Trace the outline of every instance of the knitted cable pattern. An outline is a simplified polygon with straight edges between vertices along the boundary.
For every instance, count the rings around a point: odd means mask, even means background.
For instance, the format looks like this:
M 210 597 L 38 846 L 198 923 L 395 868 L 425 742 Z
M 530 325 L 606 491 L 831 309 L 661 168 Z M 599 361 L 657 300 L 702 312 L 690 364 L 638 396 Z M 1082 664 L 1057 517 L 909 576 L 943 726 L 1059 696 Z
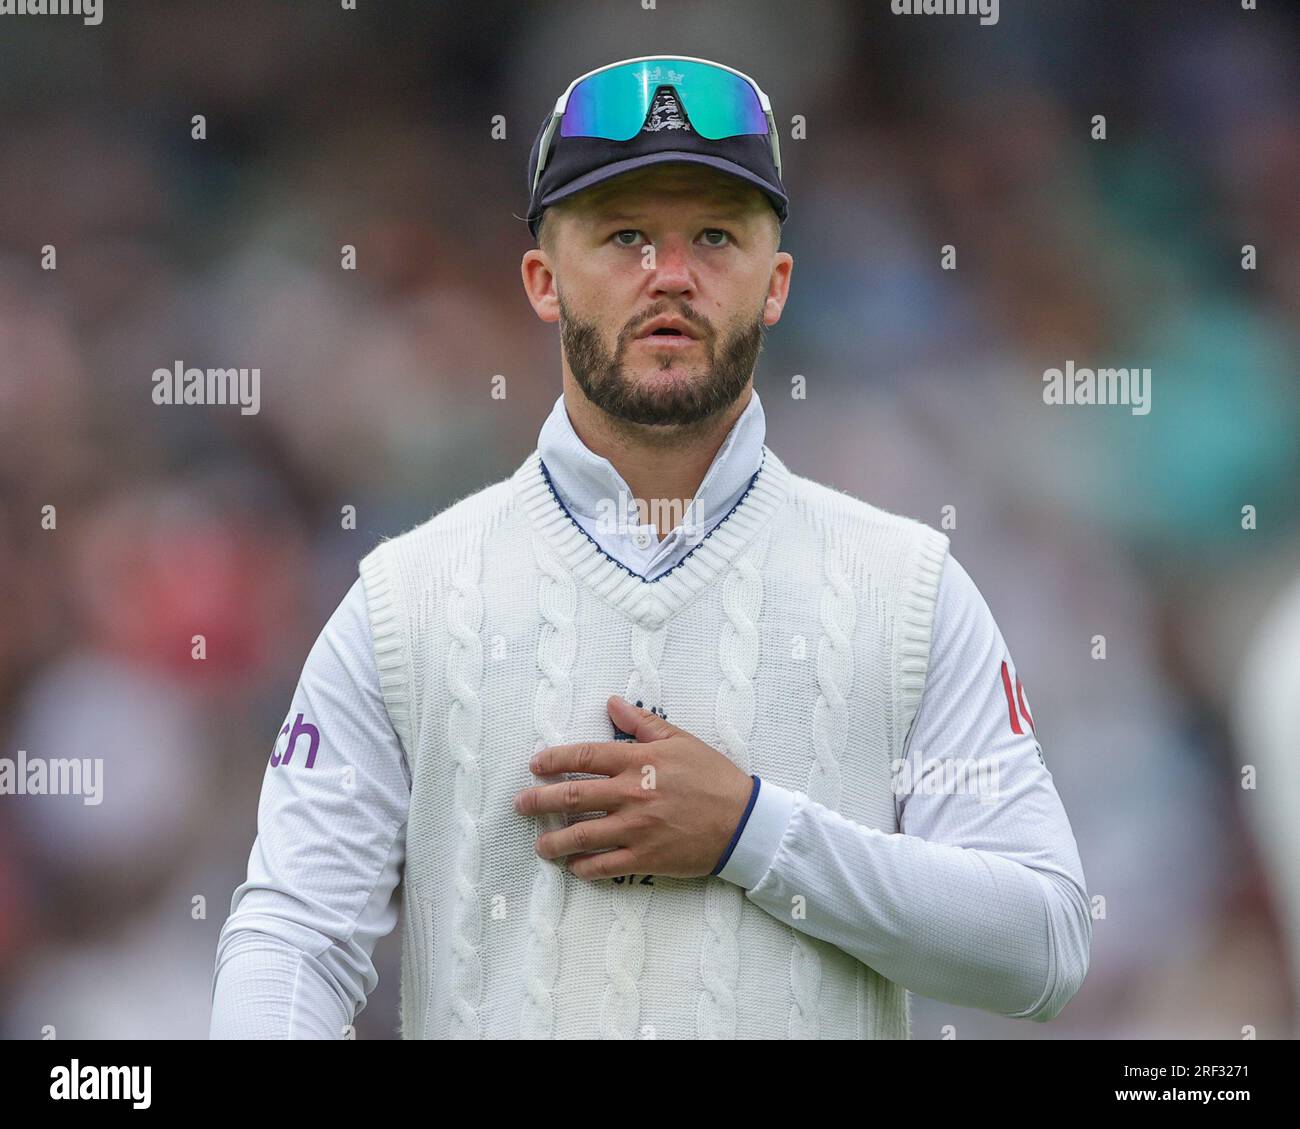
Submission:
M 803 480 L 758 475 L 747 500 L 683 566 L 651 585 L 605 559 L 558 506 L 533 458 L 504 492 L 476 496 L 378 548 L 362 566 L 384 702 L 412 766 L 412 806 L 404 889 L 407 924 L 402 953 L 403 1036 L 447 1037 L 453 1029 L 452 982 L 467 983 L 464 940 L 479 924 L 456 916 L 466 875 L 482 909 L 479 1001 L 457 1024 L 479 1020 L 480 1034 L 570 1036 L 599 1031 L 614 968 L 633 969 L 638 1013 L 621 1021 L 623 1031 L 655 1021 L 659 1038 L 790 1033 L 792 1001 L 801 1000 L 799 1016 L 816 1016 L 820 1037 L 907 1038 L 906 993 L 864 964 L 838 958 L 814 938 L 821 983 L 792 966 L 792 933 L 784 912 L 761 910 L 730 882 L 657 880 L 642 953 L 611 950 L 613 914 L 604 889 L 563 879 L 549 897 L 536 878 L 556 873 L 523 849 L 534 829 L 505 816 L 501 851 L 488 834 L 529 774 L 523 764 L 530 727 L 539 744 L 573 741 L 577 687 L 615 671 L 652 638 L 632 636 L 633 623 L 669 632 L 658 671 L 670 697 L 690 700 L 667 705 L 672 722 L 689 713 L 736 764 L 822 796 L 837 765 L 843 777 L 837 804 L 846 818 L 893 831 L 889 772 L 923 685 L 943 542 L 923 528 Z M 478 748 L 480 859 L 465 850 L 473 761 L 452 753 L 450 710 L 467 708 L 477 673 L 454 677 L 448 650 L 476 625 L 483 647 Z M 827 624 L 826 526 L 839 538 L 840 564 L 856 594 L 855 627 L 839 624 L 852 642 L 853 671 L 836 667 L 839 639 Z M 482 610 L 459 604 L 453 631 L 450 593 L 469 544 L 478 539 Z M 796 679 L 801 701 L 767 711 L 769 660 L 772 674 Z M 796 634 L 816 642 L 802 665 L 762 649 Z M 487 639 L 498 629 L 504 638 L 537 640 L 488 665 Z M 489 918 L 488 892 L 513 890 L 507 916 Z M 839 742 L 836 712 L 845 700 L 851 747 Z M 649 706 L 659 694 L 638 676 L 630 685 Z M 815 740 L 813 712 L 820 696 L 828 713 Z M 519 747 L 518 709 L 534 707 Z M 545 545 L 568 576 L 537 552 Z M 687 976 L 699 986 L 681 998 Z
M 722 750 L 741 770 L 749 772 L 749 743 L 756 711 L 754 680 L 758 665 L 760 646 L 758 622 L 763 596 L 763 569 L 771 536 L 770 529 L 728 571 L 722 585 L 721 598 L 726 618 L 720 635 L 718 655 L 723 678 L 715 703 L 715 717 Z M 716 878 L 704 879 L 704 936 L 701 957 L 701 973 L 704 985 L 697 1008 L 697 1036 L 704 1039 L 732 1039 L 736 1037 L 736 988 L 739 972 L 738 932 L 745 893 L 737 885 Z
M 645 937 L 644 920 L 655 887 L 641 883 L 640 876 L 630 882 L 611 883 L 610 905 L 614 919 L 606 940 L 606 969 L 608 977 L 600 1015 L 600 1036 L 609 1039 L 632 1039 L 637 1037 L 641 1006 L 639 983 L 645 956 Z M 659 670 L 667 634 L 666 625 L 651 629 L 638 623 L 633 626 L 632 639 L 633 670 L 624 696 L 631 701 L 641 700 L 647 707 L 662 703 Z
M 483 601 L 480 585 L 482 543 L 474 538 L 455 570 L 447 592 L 447 622 L 451 639 L 445 667 L 451 700 L 447 724 L 448 746 L 455 771 L 455 814 L 457 846 L 452 909 L 450 996 L 450 1037 L 473 1040 L 481 1036 L 480 1010 L 482 991 L 482 915 L 479 892 L 481 876 L 480 822 L 482 815 L 481 754 L 483 654 L 481 636 Z
M 816 670 L 818 697 L 813 709 L 812 728 L 813 757 L 806 791 L 810 799 L 838 811 L 841 792 L 841 765 L 849 734 L 848 699 L 854 675 L 853 635 L 857 618 L 857 598 L 841 564 L 841 546 L 831 530 L 825 530 L 824 582 L 819 607 L 819 621 L 822 633 L 818 644 Z M 793 1039 L 818 1039 L 821 1033 L 819 1020 L 822 961 L 816 945 L 805 933 L 793 931 L 791 959 L 791 984 L 793 1000 L 788 1017 L 788 1036 Z
M 539 736 L 534 751 L 564 742 L 571 714 L 574 694 L 572 670 L 577 652 L 577 585 L 572 573 L 563 566 L 542 536 L 530 537 L 540 574 L 538 602 L 542 622 L 537 651 L 538 680 L 533 701 L 534 724 Z M 564 907 L 564 870 L 560 861 L 538 858 L 528 906 L 528 939 L 524 973 L 524 995 L 520 1025 L 522 1037 L 532 1039 L 553 1038 L 555 1022 L 554 988 L 559 969 L 558 931 Z M 563 814 L 549 813 L 538 818 L 540 833 L 563 829 L 565 823 Z M 543 782 L 556 782 L 562 777 L 546 777 Z

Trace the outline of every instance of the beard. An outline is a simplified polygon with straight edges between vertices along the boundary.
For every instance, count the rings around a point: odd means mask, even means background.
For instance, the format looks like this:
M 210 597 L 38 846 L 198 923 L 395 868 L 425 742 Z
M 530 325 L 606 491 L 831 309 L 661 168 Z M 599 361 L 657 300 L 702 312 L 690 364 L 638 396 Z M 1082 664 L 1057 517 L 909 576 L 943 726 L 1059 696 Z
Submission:
M 629 377 L 624 366 L 625 357 L 641 326 L 653 318 L 671 312 L 667 304 L 660 304 L 622 328 L 612 354 L 605 346 L 597 325 L 575 318 L 559 297 L 561 343 L 574 379 L 588 399 L 610 418 L 630 424 L 681 427 L 701 426 L 737 402 L 748 384 L 762 348 L 765 328 L 762 311 L 720 341 L 711 326 L 684 302 L 676 312 L 704 334 L 698 339 L 705 357 L 698 370 L 681 379 L 654 386 L 644 386 Z M 683 362 L 668 352 L 657 359 L 661 372 Z

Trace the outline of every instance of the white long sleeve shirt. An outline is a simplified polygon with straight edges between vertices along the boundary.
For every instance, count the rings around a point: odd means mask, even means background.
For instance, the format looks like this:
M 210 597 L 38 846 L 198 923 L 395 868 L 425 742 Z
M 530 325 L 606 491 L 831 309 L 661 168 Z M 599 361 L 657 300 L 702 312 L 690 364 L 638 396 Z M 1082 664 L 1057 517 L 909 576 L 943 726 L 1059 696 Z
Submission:
M 850 953 L 889 979 L 927 997 L 1016 1017 L 1049 1020 L 1076 991 L 1088 967 L 1091 919 L 1083 872 L 1067 816 L 1042 757 L 1025 691 L 990 610 L 965 570 L 949 553 L 942 573 L 933 626 L 929 675 L 898 775 L 896 797 L 900 834 L 889 834 L 856 824 L 798 792 L 764 781 L 719 877 L 748 890 L 750 899 L 788 924 L 791 894 L 805 894 L 809 916 L 795 926 Z M 236 891 L 218 943 L 211 1028 L 213 1038 L 341 1038 L 379 980 L 372 959 L 375 943 L 395 926 L 411 783 L 403 749 L 387 715 L 378 680 L 364 592 L 358 579 L 327 623 L 308 657 L 272 756 L 276 761 L 291 730 L 303 717 L 315 723 L 320 762 L 352 767 L 356 787 L 341 790 L 329 775 L 266 772 L 246 881 Z M 611 463 L 588 449 L 575 434 L 561 395 L 540 431 L 538 445 L 555 487 L 574 517 L 608 554 L 648 579 L 672 568 L 733 507 L 759 465 L 766 433 L 762 407 L 756 390 L 701 483 L 694 511 L 663 541 L 637 520 L 631 491 Z M 627 499 L 628 522 L 598 521 L 602 499 Z M 971 977 L 971 952 L 1000 952 L 1005 959 Z

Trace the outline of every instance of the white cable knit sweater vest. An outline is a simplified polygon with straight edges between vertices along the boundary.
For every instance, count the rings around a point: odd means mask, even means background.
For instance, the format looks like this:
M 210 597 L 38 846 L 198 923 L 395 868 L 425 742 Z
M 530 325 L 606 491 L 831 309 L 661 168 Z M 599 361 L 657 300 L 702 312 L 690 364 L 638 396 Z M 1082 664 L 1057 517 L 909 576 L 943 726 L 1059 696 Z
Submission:
M 931 528 L 794 474 L 765 446 L 762 465 L 739 503 L 690 555 L 662 577 L 647 582 L 604 554 L 558 501 L 537 450 L 511 475 L 376 548 L 361 562 L 382 692 L 413 772 L 402 903 L 401 1031 L 405 1038 L 910 1038 L 907 993 L 865 965 L 748 902 L 742 888 L 715 877 L 579 880 L 532 849 L 543 827 L 563 826 L 564 816 L 524 817 L 513 812 L 513 796 L 538 782 L 526 766 L 532 752 L 548 745 L 615 738 L 604 702 L 613 692 L 656 708 L 749 771 L 795 790 L 865 826 L 897 832 L 890 764 L 900 757 L 925 684 L 933 609 L 949 539 Z

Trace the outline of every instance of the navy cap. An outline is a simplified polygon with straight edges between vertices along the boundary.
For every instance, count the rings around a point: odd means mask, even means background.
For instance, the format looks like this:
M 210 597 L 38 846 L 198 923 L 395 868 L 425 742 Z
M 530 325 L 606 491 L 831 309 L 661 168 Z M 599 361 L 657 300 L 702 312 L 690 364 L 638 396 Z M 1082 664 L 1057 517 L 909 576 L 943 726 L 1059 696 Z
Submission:
M 552 139 L 550 155 L 530 202 L 526 220 L 535 239 L 544 208 L 596 184 L 636 169 L 656 164 L 685 162 L 704 165 L 747 181 L 765 193 L 783 225 L 787 218 L 789 201 L 779 178 L 768 136 L 744 135 L 718 139 L 704 138 L 695 131 L 671 87 L 663 85 L 656 94 L 641 132 L 627 141 L 582 137 L 563 137 L 557 128 Z M 552 115 L 548 113 L 533 143 L 528 165 L 527 184 L 531 192 L 541 144 Z

